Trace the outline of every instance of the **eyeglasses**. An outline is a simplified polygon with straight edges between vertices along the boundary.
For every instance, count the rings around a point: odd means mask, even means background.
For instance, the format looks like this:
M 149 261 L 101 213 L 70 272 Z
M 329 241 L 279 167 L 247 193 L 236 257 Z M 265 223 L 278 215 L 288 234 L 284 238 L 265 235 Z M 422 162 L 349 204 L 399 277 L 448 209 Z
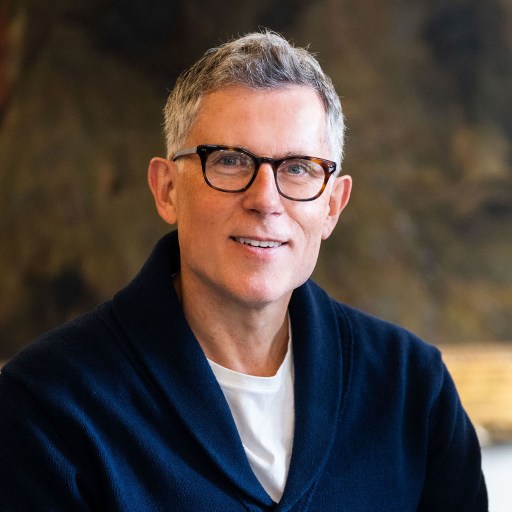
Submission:
M 292 156 L 276 159 L 268 157 L 259 157 L 242 148 L 218 145 L 199 145 L 179 151 L 173 156 L 172 161 L 187 155 L 198 154 L 201 160 L 203 175 L 206 182 L 213 189 L 224 192 L 232 193 L 243 192 L 251 186 L 255 179 L 262 163 L 269 163 L 272 167 L 277 189 L 280 195 L 288 199 L 296 201 L 310 201 L 319 197 L 323 192 L 330 177 L 336 170 L 336 163 L 325 159 L 307 156 Z

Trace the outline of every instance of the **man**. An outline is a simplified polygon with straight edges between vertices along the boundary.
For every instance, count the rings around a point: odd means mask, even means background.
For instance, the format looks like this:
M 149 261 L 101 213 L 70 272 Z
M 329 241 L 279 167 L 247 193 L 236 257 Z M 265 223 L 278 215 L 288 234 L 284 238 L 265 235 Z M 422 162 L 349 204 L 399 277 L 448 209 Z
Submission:
M 338 97 L 314 57 L 272 33 L 251 34 L 212 50 L 180 77 L 165 106 L 168 159 L 154 158 L 147 175 L 160 217 L 179 228 L 160 241 L 137 278 L 112 299 L 87 315 L 44 336 L 4 368 L 0 384 L 0 481 L 3 510 L 236 511 L 485 511 L 488 507 L 477 439 L 437 350 L 401 329 L 336 302 L 309 280 L 323 239 L 329 237 L 350 197 L 351 177 L 339 174 L 343 145 L 343 120 Z

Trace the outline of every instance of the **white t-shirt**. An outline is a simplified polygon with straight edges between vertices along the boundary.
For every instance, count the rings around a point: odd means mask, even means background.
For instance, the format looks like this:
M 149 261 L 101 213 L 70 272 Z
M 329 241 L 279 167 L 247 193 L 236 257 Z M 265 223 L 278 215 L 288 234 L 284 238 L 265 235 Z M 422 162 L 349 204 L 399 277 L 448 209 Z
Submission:
M 229 405 L 251 467 L 262 486 L 275 502 L 279 502 L 282 496 L 287 478 L 292 448 L 294 428 L 293 360 L 290 335 L 287 353 L 284 360 L 276 374 L 270 377 L 261 377 L 244 374 L 223 367 L 209 360 L 210 365 L 220 385 Z

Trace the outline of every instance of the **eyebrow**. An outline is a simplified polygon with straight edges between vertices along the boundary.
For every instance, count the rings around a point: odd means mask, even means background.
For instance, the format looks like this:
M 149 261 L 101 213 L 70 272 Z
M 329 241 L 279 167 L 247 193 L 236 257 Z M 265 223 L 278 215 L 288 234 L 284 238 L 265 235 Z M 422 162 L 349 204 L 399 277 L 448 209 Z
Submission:
M 264 155 L 258 155 L 256 156 L 272 158 L 276 160 L 292 157 L 303 156 L 314 156 L 303 152 L 296 152 L 290 151 L 276 156 Z M 240 145 L 234 145 L 231 147 L 236 147 L 240 149 L 242 149 L 252 154 L 256 154 L 254 151 L 244 146 Z

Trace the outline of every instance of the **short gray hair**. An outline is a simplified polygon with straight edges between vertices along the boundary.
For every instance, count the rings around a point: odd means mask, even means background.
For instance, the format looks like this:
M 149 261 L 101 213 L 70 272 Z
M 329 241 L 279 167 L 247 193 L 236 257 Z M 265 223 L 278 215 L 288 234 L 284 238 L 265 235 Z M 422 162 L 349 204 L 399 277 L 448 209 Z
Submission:
M 343 156 L 344 136 L 345 126 L 340 101 L 331 80 L 323 71 L 318 61 L 307 49 L 295 47 L 280 35 L 270 31 L 265 31 L 260 33 L 252 33 L 231 41 L 209 50 L 193 65 L 179 76 L 169 96 L 164 110 L 165 118 L 165 131 L 168 159 L 182 148 L 196 118 L 204 96 L 231 85 L 240 85 L 253 89 L 280 89 L 295 85 L 310 87 L 318 93 L 326 112 L 326 139 L 340 166 Z

